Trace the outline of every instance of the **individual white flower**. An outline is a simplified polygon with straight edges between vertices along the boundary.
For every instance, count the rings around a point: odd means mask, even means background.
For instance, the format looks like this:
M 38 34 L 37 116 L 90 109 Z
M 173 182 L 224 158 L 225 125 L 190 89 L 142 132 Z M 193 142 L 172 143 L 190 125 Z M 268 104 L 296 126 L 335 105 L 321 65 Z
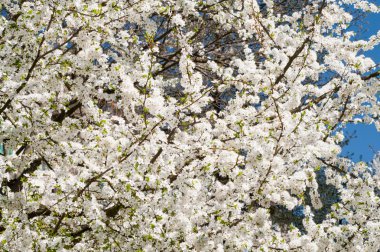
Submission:
M 177 14 L 172 17 L 172 22 L 176 25 L 181 26 L 185 26 L 185 21 L 183 20 L 181 15 L 179 14 Z

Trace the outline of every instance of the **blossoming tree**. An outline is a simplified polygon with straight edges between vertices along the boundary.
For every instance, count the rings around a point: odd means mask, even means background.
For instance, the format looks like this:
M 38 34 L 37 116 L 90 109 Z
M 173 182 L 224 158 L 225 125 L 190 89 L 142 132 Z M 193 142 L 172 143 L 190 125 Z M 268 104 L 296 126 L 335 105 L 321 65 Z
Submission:
M 354 32 L 348 30 L 354 17 L 348 12 L 353 9 L 378 13 L 379 8 L 365 0 L 325 0 L 291 1 L 295 6 L 284 6 L 284 1 L 228 0 L 75 0 L 48 1 L 2 0 L 0 24 L 0 137 L 4 150 L 0 160 L 0 246 L 2 251 L 298 251 L 376 251 L 380 249 L 379 174 L 371 174 L 364 163 L 353 164 L 338 155 L 344 137 L 340 129 L 348 122 L 376 123 L 379 130 L 379 104 L 375 95 L 379 88 L 377 64 L 361 54 L 380 43 L 380 32 L 367 41 L 354 39 Z M 319 217 L 318 210 L 325 205 L 317 179 L 322 169 L 327 186 L 332 186 L 340 198 Z M 297 225 L 281 217 L 302 208 Z

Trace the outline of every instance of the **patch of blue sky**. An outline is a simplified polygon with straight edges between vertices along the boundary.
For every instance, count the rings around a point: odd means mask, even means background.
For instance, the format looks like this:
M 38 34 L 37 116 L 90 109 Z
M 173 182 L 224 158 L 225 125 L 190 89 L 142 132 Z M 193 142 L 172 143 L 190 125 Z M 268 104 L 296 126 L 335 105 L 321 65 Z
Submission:
M 9 19 L 10 18 L 10 14 L 7 10 L 7 9 L 3 7 L 0 12 L 0 15 L 6 19 Z
M 369 125 L 360 123 L 358 124 L 350 123 L 343 129 L 345 137 L 350 139 L 348 145 L 344 146 L 340 155 L 351 159 L 352 161 L 357 162 L 361 161 L 370 162 L 378 151 L 380 151 L 380 133 L 378 133 L 374 124 Z

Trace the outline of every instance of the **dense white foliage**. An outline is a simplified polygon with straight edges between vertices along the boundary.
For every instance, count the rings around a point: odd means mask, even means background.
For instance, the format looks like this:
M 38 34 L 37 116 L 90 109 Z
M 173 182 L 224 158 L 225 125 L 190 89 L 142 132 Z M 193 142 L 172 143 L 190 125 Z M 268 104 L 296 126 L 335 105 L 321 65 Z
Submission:
M 380 173 L 380 152 L 376 154 L 373 159 L 371 163 L 371 171 L 376 174 Z
M 324 0 L 300 1 L 298 8 L 288 10 L 275 1 L 237 0 L 59 0 L 1 0 L 3 15 L 0 20 L 0 140 L 12 154 L 0 157 L 0 246 L 2 251 L 374 251 L 380 250 L 379 172 L 372 176 L 363 162 L 352 166 L 349 161 L 338 157 L 344 136 L 340 128 L 348 122 L 376 123 L 379 131 L 379 104 L 375 95 L 380 87 L 375 63 L 361 54 L 380 43 L 380 31 L 367 41 L 354 39 L 354 32 L 347 30 L 354 17 L 346 11 L 351 8 L 378 13 L 378 7 L 366 1 L 352 0 Z M 324 169 L 327 183 L 336 187 L 339 193 L 339 201 L 333 204 L 324 220 L 317 221 L 313 213 L 323 207 L 316 177 L 319 169 Z M 279 222 L 274 210 L 279 207 L 289 212 L 302 205 L 304 209 L 301 227 Z M 362 119 L 353 119 L 360 113 Z

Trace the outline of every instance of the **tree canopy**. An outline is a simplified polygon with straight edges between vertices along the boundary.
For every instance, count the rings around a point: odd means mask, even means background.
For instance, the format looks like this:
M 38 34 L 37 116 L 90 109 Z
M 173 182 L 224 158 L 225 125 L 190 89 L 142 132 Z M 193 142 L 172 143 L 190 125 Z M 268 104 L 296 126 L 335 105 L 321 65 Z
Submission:
M 380 8 L 370 2 L 358 0 L 180 0 L 29 0 L 2 0 L 0 24 L 0 139 L 3 149 L 0 159 L 0 248 L 4 251 L 378 251 L 380 247 L 380 176 L 363 162 L 355 163 L 338 155 L 345 140 L 342 128 L 348 122 L 374 123 L 380 131 L 378 91 L 380 74 L 377 63 L 362 54 L 380 43 L 380 32 L 365 40 L 357 40 L 350 26 L 362 12 L 378 13 Z

